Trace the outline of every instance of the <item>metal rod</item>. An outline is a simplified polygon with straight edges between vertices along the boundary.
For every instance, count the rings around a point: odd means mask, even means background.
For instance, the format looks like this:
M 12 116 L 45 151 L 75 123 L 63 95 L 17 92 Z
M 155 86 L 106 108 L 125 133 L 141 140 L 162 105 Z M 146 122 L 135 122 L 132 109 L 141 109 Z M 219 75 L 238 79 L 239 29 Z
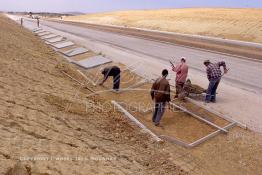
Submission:
M 162 135 L 159 137 L 170 142 L 177 144 L 181 146 L 183 146 L 187 148 L 190 148 L 191 146 L 189 144 L 175 138 L 176 137 L 165 136 L 167 135 Z
M 127 117 L 132 121 L 145 132 L 151 135 L 151 136 L 155 141 L 159 142 L 164 141 L 160 138 L 150 130 L 144 125 L 140 122 L 133 116 L 120 105 L 115 101 L 114 100 L 110 102 L 112 103 L 112 104 L 117 107 L 120 111 L 124 113 L 126 117 Z
M 209 139 L 214 137 L 220 133 L 221 131 L 222 130 L 218 130 L 202 138 L 200 138 L 200 139 L 189 144 L 190 147 L 194 147 L 204 142 Z M 236 122 L 232 122 L 234 123 L 231 123 L 223 128 L 226 129 L 227 129 L 227 130 L 235 126 L 236 125 L 238 124 Z
M 210 112 L 230 122 L 236 122 L 238 125 L 239 126 L 245 129 L 247 129 L 247 125 L 244 124 L 240 122 L 233 119 L 232 118 L 232 117 L 227 116 L 220 113 L 209 108 L 208 107 L 198 103 L 194 100 L 190 98 L 186 97 L 185 99 L 190 102 Z
M 68 74 L 66 72 L 62 71 L 61 72 L 70 78 L 78 83 L 82 86 L 84 86 L 84 83 L 82 83 Z M 85 88 L 94 93 L 96 92 L 91 89 L 87 87 L 85 87 Z
M 66 72 L 62 71 L 61 70 L 62 73 L 70 78 L 78 83 L 82 86 L 85 85 L 79 81 L 68 74 Z
M 93 86 L 97 85 L 90 79 L 82 72 L 79 70 L 77 70 L 80 74 L 82 76 L 89 82 L 92 83 Z
M 179 109 L 187 113 L 200 120 L 218 129 L 226 133 L 227 133 L 229 132 L 225 129 L 207 120 L 197 115 L 192 112 L 191 112 L 185 108 L 177 105 L 173 103 L 169 103 L 173 106 L 174 106 Z
M 121 90 L 121 91 L 125 91 L 134 90 L 130 88 L 136 88 L 144 85 L 149 82 L 147 80 L 143 80 L 129 87 L 122 89 Z
M 124 102 L 120 102 L 118 103 L 124 104 L 124 105 L 129 107 L 133 110 L 137 110 L 139 112 L 143 112 L 141 113 L 146 114 L 153 111 L 154 108 L 152 107 L 145 109 L 140 109 L 140 107 L 138 107 L 131 105 L 127 104 Z

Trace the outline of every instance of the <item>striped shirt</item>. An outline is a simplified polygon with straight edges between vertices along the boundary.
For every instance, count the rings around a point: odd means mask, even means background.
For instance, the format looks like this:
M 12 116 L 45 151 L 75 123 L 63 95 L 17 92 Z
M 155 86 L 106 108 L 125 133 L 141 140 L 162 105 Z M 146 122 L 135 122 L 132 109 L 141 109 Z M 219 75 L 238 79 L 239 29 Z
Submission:
M 207 66 L 206 73 L 207 71 L 207 76 L 208 80 L 212 80 L 221 78 L 222 74 L 220 67 L 223 66 L 224 70 L 226 70 L 226 65 L 224 61 L 220 61 L 222 62 L 215 63 L 211 63 Z

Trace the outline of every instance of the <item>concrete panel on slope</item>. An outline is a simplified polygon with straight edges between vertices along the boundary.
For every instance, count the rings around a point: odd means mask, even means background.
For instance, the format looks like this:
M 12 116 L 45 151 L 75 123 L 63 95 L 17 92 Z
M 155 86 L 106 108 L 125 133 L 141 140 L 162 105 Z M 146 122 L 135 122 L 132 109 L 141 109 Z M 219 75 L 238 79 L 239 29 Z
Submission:
M 36 32 L 44 30 L 41 28 L 36 28 L 32 30 L 34 31 L 32 32 Z
M 48 32 L 44 30 L 40 30 L 33 33 L 38 34 L 46 32 Z
M 47 32 L 38 33 L 38 37 L 39 35 L 40 37 L 45 35 L 52 34 L 50 32 L 46 31 Z
M 88 69 L 99 66 L 105 64 L 112 62 L 113 61 L 109 59 L 99 55 L 99 56 L 92 57 L 79 61 L 74 61 L 74 63 L 84 68 Z
M 49 39 L 59 36 L 55 34 L 49 34 L 51 35 L 46 35 L 40 38 L 45 39 Z
M 53 46 L 58 49 L 61 49 L 67 47 L 75 45 L 74 44 L 74 43 L 70 41 L 67 41 L 63 42 L 54 44 L 50 44 Z
M 45 40 L 50 43 L 54 43 L 66 40 L 66 38 L 59 36 L 57 36 L 57 37 Z
M 63 54 L 69 57 L 75 56 L 78 55 L 83 54 L 89 51 L 85 48 L 81 47 L 77 48 L 76 48 L 66 51 L 62 52 Z

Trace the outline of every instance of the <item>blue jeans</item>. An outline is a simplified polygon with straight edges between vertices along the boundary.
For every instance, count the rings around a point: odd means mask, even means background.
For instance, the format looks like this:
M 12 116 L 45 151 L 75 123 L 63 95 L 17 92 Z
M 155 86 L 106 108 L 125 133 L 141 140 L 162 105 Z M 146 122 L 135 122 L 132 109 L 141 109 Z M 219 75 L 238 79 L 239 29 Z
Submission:
M 210 80 L 209 85 L 208 87 L 206 96 L 205 101 L 208 102 L 216 102 L 216 91 L 220 81 L 220 78 L 216 79 L 214 79 Z
M 159 103 L 155 103 L 155 107 L 154 112 L 152 119 L 152 120 L 155 124 L 159 124 L 162 117 L 165 111 L 165 109 L 166 103 L 164 102 L 157 102 Z

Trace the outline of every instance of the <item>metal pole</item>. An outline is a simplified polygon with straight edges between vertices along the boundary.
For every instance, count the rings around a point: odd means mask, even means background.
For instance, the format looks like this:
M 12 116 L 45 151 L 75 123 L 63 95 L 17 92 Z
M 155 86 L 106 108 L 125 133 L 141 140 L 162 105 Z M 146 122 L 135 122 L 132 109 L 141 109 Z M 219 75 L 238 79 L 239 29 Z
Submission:
M 79 70 L 77 70 L 80 74 L 82 76 L 89 82 L 92 83 L 93 86 L 96 86 L 96 84 L 90 79 L 82 72 Z
M 200 120 L 218 129 L 226 133 L 227 133 L 229 132 L 225 129 L 207 120 L 191 112 L 185 108 L 177 105 L 173 103 L 169 103 L 173 106 L 174 106 L 179 109 L 187 113 Z
M 177 139 L 176 138 L 164 135 L 162 135 L 159 137 L 170 142 L 177 144 L 181 146 L 183 146 L 187 148 L 190 148 L 191 146 L 189 144 Z
M 190 147 L 194 147 L 202 143 L 211 138 L 216 136 L 217 135 L 222 131 L 220 130 L 218 130 L 214 132 L 196 141 L 189 144 Z M 235 126 L 236 125 L 235 121 L 234 123 L 230 123 L 230 124 L 224 127 L 224 129 L 229 129 Z
M 110 102 L 112 103 L 112 104 L 117 107 L 120 111 L 124 113 L 126 117 L 127 117 L 142 129 L 142 130 L 151 135 L 154 140 L 158 142 L 162 142 L 163 140 L 161 139 L 155 134 L 144 125 L 140 122 L 133 116 L 120 105 L 115 101 L 114 100 Z
M 224 115 L 223 115 L 220 113 L 211 109 L 206 106 L 202 105 L 198 103 L 194 100 L 190 98 L 186 97 L 185 99 L 190 102 L 208 111 L 209 112 L 210 112 L 230 122 L 236 122 L 238 125 L 239 126 L 245 129 L 247 129 L 247 126 L 244 124 L 235 120 L 228 116 Z

